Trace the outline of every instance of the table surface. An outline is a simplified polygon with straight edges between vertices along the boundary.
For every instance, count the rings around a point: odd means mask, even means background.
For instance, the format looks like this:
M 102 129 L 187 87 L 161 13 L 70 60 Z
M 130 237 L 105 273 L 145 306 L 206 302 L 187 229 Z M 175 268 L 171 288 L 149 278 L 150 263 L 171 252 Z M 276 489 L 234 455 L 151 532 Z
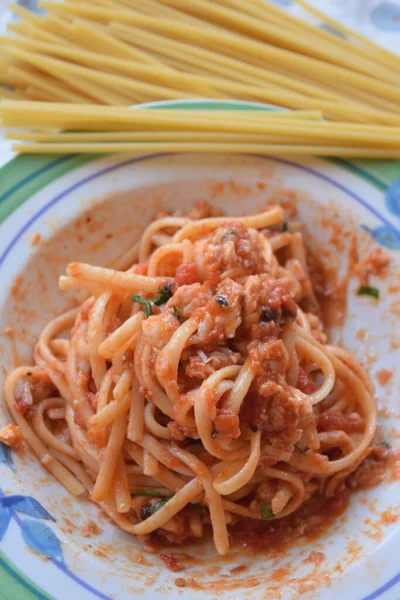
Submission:
M 400 53 L 400 0 L 307 0 L 311 4 L 350 27 L 364 34 L 390 49 Z M 0 33 L 5 32 L 6 22 L 14 17 L 7 7 L 8 1 L 0 0 Z M 302 14 L 302 9 L 296 5 L 293 0 L 270 0 L 270 2 L 287 10 L 293 14 Z M 37 5 L 37 0 L 11 0 L 17 4 L 32 9 Z
M 359 32 L 392 51 L 400 54 L 400 0 L 308 0 L 310 4 L 349 27 Z M 308 14 L 292 0 L 270 0 L 270 2 L 297 16 L 302 16 L 317 26 L 324 26 L 320 20 Z M 8 21 L 18 18 L 8 9 L 6 0 L 0 0 L 0 34 L 5 34 Z M 10 144 L 2 139 L 1 128 L 0 129 L 0 166 L 12 158 L 12 154 L 10 150 Z M 32 9 L 36 7 L 36 0 L 13 0 L 17 4 Z

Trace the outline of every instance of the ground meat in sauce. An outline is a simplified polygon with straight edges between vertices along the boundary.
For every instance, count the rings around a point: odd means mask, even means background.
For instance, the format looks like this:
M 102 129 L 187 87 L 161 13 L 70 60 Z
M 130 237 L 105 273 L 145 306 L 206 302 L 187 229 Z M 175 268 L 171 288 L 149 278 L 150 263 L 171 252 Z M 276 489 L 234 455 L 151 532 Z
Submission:
M 192 354 L 189 358 L 188 363 L 185 367 L 185 373 L 188 377 L 203 380 L 209 377 L 215 371 L 227 366 L 235 364 L 241 364 L 243 361 L 243 357 L 238 353 L 232 351 L 227 347 L 224 351 L 220 350 L 221 351 L 216 350 L 206 355 L 202 350 L 200 355 L 199 353 Z
M 287 352 L 282 340 L 272 337 L 271 337 L 264 341 L 254 340 L 248 346 L 248 355 L 251 361 L 251 370 L 255 377 L 262 376 L 267 377 L 273 373 L 274 377 L 280 374 L 284 375 L 288 360 Z
M 142 330 L 150 344 L 154 348 L 160 350 L 169 342 L 175 332 L 179 327 L 180 323 L 173 314 L 168 311 L 165 311 L 157 315 L 150 316 L 142 322 Z
M 219 281 L 224 273 L 232 269 L 238 269 L 242 271 L 244 275 L 249 275 L 264 272 L 269 269 L 262 254 L 261 247 L 258 241 L 258 233 L 254 230 L 247 229 L 242 223 L 235 221 L 225 222 L 213 232 L 205 242 L 201 241 L 201 250 L 204 254 L 204 260 L 205 278 L 215 282 Z
M 268 274 L 249 276 L 244 285 L 242 325 L 238 333 L 239 338 L 261 339 L 265 337 L 277 336 L 279 332 L 278 325 L 282 319 L 287 317 L 294 318 L 297 312 L 297 306 L 291 297 L 288 291 L 281 281 L 273 279 Z
M 23 434 L 19 427 L 13 424 L 9 424 L 0 430 L 0 442 L 14 449 L 18 450 L 22 445 L 25 439 Z
M 271 434 L 282 433 L 282 440 L 285 440 L 284 429 L 288 433 L 292 431 L 297 425 L 299 418 L 295 404 L 291 402 L 288 392 L 281 386 L 271 380 L 264 388 L 264 395 L 255 390 L 250 390 L 243 403 L 240 412 L 240 422 L 242 427 L 247 426 L 254 426 L 264 432 Z
M 213 366 L 209 362 L 202 357 L 197 354 L 193 354 L 195 355 L 190 356 L 187 366 L 185 368 L 185 373 L 187 377 L 192 378 L 203 380 L 207 379 L 214 371 Z
M 248 427 L 260 429 L 267 437 L 269 443 L 279 448 L 288 448 L 298 437 L 298 424 L 301 414 L 300 406 L 290 395 L 282 377 L 282 383 L 278 383 L 279 373 L 284 374 L 287 366 L 288 356 L 283 342 L 275 337 L 270 337 L 264 341 L 254 340 L 248 346 L 248 352 L 251 362 L 251 368 L 255 378 L 248 393 L 243 401 L 240 412 L 240 421 L 241 427 Z
M 175 286 L 179 287 L 183 285 L 190 285 L 199 282 L 199 278 L 196 265 L 193 263 L 183 263 L 177 267 L 175 275 Z
M 202 284 L 198 283 L 195 283 L 190 285 L 181 285 L 175 292 L 173 296 L 167 303 L 166 308 L 174 311 L 174 308 L 179 311 L 179 316 L 184 319 L 190 318 L 197 309 L 205 306 L 213 296 L 213 292 L 209 283 Z
M 299 372 L 297 384 L 297 388 L 304 393 L 308 395 L 309 395 L 316 391 L 317 390 L 317 386 L 309 377 L 304 370 L 300 367 Z
M 215 295 L 209 301 L 204 308 L 199 309 L 193 313 L 192 317 L 198 317 L 200 320 L 199 327 L 193 342 L 199 344 L 211 344 L 221 342 L 235 337 L 236 330 L 240 326 L 242 309 L 241 304 L 241 299 L 243 294 L 243 290 L 242 286 L 228 278 L 219 284 Z
M 217 409 L 217 415 L 214 420 L 214 426 L 217 433 L 230 438 L 239 438 L 241 434 L 238 415 L 231 410 L 222 408 L 223 409 Z
M 171 420 L 167 425 L 173 439 L 180 441 L 184 441 L 187 437 L 188 438 L 198 439 L 198 434 L 196 429 L 189 428 L 181 424 L 174 420 Z

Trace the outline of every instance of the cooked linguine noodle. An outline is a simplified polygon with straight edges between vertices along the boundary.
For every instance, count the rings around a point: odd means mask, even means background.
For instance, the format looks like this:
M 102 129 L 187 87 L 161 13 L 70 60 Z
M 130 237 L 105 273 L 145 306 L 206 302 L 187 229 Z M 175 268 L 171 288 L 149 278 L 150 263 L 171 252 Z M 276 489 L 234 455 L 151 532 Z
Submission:
M 43 330 L 34 351 L 35 366 L 20 366 L 8 374 L 4 387 L 6 403 L 19 429 L 43 465 L 74 495 L 87 493 L 122 529 L 144 539 L 154 532 L 167 542 L 178 543 L 202 537 L 204 528 L 211 524 L 216 550 L 224 555 L 229 547 L 229 530 L 244 519 L 274 521 L 292 514 L 317 494 L 332 497 L 368 456 L 376 427 L 376 409 L 369 378 L 359 363 L 344 350 L 327 344 L 320 319 L 317 299 L 308 273 L 307 254 L 299 223 L 285 223 L 283 208 L 274 205 L 263 213 L 240 217 L 203 216 L 196 208 L 191 217 L 163 216 L 148 225 L 139 243 L 110 269 L 72 262 L 60 282 L 61 289 L 87 293 L 82 305 L 54 319 Z

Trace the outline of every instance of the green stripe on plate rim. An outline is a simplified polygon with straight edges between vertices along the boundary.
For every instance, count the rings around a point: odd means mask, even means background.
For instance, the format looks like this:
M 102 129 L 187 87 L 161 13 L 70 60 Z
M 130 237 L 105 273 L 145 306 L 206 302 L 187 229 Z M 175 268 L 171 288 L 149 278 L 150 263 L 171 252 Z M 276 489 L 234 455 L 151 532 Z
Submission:
M 42 155 L 38 156 L 28 155 L 17 156 L 0 169 L 0 224 L 21 205 L 37 192 L 62 176 L 104 156 L 97 154 L 87 155 Z M 37 587 L 37 586 L 8 560 L 4 553 L 0 551 L 0 600 L 55 600 Z M 346 161 L 339 159 L 326 159 L 330 162 L 358 175 L 382 191 L 386 190 L 399 176 L 400 163 L 396 161 L 362 160 Z M 145 106 L 152 108 L 191 110 L 201 109 L 208 110 L 238 110 L 249 111 L 266 110 L 270 111 L 285 110 L 276 106 L 235 101 L 222 101 L 201 100 L 197 101 L 183 101 L 155 102 Z
M 4 552 L 0 551 L 0 600 L 55 600 L 53 596 L 48 595 L 23 573 L 18 569 L 13 564 L 6 556 Z

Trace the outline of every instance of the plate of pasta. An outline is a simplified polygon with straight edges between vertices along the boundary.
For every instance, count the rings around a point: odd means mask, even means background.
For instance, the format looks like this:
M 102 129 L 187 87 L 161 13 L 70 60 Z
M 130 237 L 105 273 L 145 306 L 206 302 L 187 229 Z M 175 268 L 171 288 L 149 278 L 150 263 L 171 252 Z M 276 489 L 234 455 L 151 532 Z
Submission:
M 367 600 L 399 598 L 400 573 L 395 551 L 399 544 L 398 389 L 400 289 L 399 162 L 288 158 L 259 155 L 200 155 L 160 154 L 63 156 L 18 157 L 2 168 L 0 259 L 2 282 L 0 317 L 3 395 L 0 413 L 0 574 L 5 597 L 50 599 L 131 598 L 283 598 Z M 204 110 L 230 108 L 232 103 L 203 101 Z M 252 110 L 252 104 L 234 103 L 242 110 Z M 184 101 L 178 106 L 190 110 L 194 103 Z

